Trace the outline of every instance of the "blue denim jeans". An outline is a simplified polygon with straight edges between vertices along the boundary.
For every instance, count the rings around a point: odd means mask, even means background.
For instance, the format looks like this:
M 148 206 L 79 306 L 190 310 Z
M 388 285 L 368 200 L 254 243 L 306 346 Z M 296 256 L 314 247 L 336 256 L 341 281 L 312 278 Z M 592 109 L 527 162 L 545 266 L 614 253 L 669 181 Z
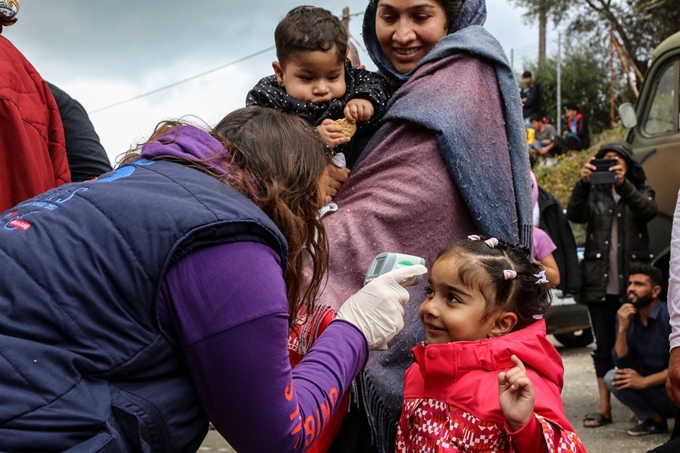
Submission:
M 664 385 L 656 386 L 644 389 L 627 389 L 619 390 L 612 384 L 612 378 L 616 371 L 613 369 L 606 373 L 604 379 L 607 387 L 616 398 L 624 405 L 632 410 L 639 420 L 646 420 L 650 418 L 652 412 L 656 412 L 663 417 L 668 418 L 675 417 L 678 411 L 678 407 L 671 401 L 667 393 Z

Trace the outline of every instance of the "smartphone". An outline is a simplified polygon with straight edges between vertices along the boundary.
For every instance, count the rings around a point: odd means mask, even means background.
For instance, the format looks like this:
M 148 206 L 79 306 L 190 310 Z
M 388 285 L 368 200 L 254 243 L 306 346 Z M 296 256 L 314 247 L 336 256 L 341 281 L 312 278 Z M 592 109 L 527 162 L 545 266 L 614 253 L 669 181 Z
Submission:
M 364 286 L 380 275 L 395 269 L 406 266 L 411 266 L 419 264 L 425 265 L 425 259 L 417 256 L 391 252 L 384 252 L 379 254 L 374 258 L 369 266 L 364 282 Z M 422 275 L 416 276 L 413 284 L 419 283 L 422 279 Z
M 589 162 L 597 168 L 594 171 L 591 176 L 591 184 L 595 185 L 612 184 L 616 183 L 617 177 L 616 172 L 608 170 L 618 162 L 614 159 L 595 159 Z

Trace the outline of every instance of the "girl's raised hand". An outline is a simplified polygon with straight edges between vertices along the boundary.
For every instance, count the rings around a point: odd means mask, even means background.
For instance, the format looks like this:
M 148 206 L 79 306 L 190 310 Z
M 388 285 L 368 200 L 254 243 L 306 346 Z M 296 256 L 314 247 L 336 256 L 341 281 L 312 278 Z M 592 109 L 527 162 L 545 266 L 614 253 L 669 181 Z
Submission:
M 512 431 L 515 432 L 522 428 L 529 420 L 533 416 L 534 408 L 535 395 L 532 383 L 526 373 L 525 367 L 521 361 L 515 354 L 510 357 L 515 366 L 506 372 L 502 372 L 498 374 L 499 394 L 499 401 L 501 409 L 508 424 Z

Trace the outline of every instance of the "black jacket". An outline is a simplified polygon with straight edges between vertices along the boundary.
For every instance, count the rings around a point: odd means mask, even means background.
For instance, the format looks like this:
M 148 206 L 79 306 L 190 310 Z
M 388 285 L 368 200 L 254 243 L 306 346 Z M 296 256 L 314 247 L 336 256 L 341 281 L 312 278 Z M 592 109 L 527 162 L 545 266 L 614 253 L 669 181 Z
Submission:
M 73 182 L 79 182 L 92 179 L 112 170 L 108 155 L 103 147 L 92 123 L 86 111 L 80 103 L 55 85 L 47 82 L 51 92 L 56 101 L 63 124 L 68 164 Z
M 633 262 L 650 263 L 653 257 L 648 249 L 647 223 L 655 217 L 657 210 L 654 191 L 648 186 L 636 185 L 627 178 L 621 186 L 614 186 L 621 199 L 615 204 L 610 185 L 594 186 L 579 179 L 574 188 L 567 209 L 567 219 L 576 223 L 587 223 L 587 229 L 584 258 L 581 264 L 582 286 L 579 300 L 584 303 L 605 301 L 608 278 L 611 229 L 614 216 L 619 217 L 618 229 L 619 245 L 618 249 L 619 287 L 619 295 L 622 301 L 625 296 L 625 292 L 629 265 Z
M 336 120 L 344 117 L 343 109 L 351 99 L 365 99 L 371 102 L 374 108 L 373 116 L 367 121 L 357 123 L 357 132 L 351 141 L 335 148 L 334 151 L 344 153 L 347 160 L 347 166 L 351 168 L 366 142 L 379 126 L 386 111 L 387 102 L 391 95 L 391 89 L 386 79 L 382 75 L 363 69 L 353 68 L 348 59 L 345 68 L 345 76 L 347 88 L 343 98 L 333 100 L 327 103 L 319 104 L 299 100 L 288 95 L 283 87 L 278 83 L 275 75 L 262 78 L 252 90 L 246 96 L 246 106 L 257 105 L 274 108 L 293 113 L 305 119 L 315 126 L 319 125 L 326 119 Z
M 526 102 L 524 102 L 522 107 L 523 113 L 523 117 L 527 118 L 536 113 L 540 113 L 540 89 L 536 84 L 532 83 L 527 87 L 523 87 L 520 91 L 520 95 L 522 99 L 526 98 Z
M 575 240 L 572 230 L 562 207 L 557 199 L 551 194 L 539 186 L 538 204 L 540 211 L 540 228 L 548 234 L 558 248 L 553 252 L 560 274 L 560 283 L 558 287 L 563 293 L 575 295 L 579 293 L 581 284 L 580 272 Z

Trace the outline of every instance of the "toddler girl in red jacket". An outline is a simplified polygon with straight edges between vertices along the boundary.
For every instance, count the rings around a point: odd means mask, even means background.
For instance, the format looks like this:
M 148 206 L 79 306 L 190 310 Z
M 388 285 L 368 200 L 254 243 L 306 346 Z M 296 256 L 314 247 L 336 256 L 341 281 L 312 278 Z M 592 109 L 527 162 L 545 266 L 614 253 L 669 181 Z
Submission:
M 500 240 L 471 237 L 440 252 L 433 266 L 419 315 L 425 329 L 426 341 L 412 349 L 415 362 L 406 372 L 404 399 L 396 442 L 398 452 L 461 452 L 474 451 L 497 452 L 586 452 L 585 448 L 566 418 L 560 394 L 563 386 L 563 365 L 560 355 L 547 338 L 543 317 L 550 300 L 548 283 L 541 265 L 528 260 L 525 252 Z

